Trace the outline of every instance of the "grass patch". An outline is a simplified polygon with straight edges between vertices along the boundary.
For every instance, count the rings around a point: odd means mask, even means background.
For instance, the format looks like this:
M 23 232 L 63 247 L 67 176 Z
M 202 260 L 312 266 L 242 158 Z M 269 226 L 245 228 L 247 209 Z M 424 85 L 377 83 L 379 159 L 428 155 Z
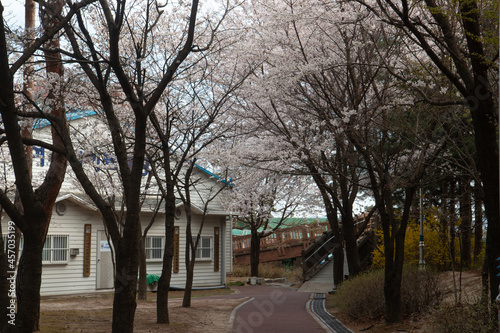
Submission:
M 464 332 L 487 333 L 497 333 L 498 331 L 497 310 L 495 305 L 489 307 L 488 304 L 482 304 L 479 302 L 470 304 L 468 303 L 459 303 L 450 305 L 446 305 L 441 307 L 432 313 L 429 317 L 430 326 L 433 332 L 448 333 L 460 333 Z
M 286 278 L 292 282 L 302 282 L 302 268 L 299 266 L 289 268 L 285 268 L 281 263 L 270 262 L 268 263 L 263 263 L 259 264 L 259 277 L 269 279 L 282 278 Z M 235 277 L 250 277 L 250 265 L 234 265 L 233 272 L 229 275 Z
M 244 286 L 245 284 L 244 282 L 240 281 L 235 281 L 227 283 L 227 286 Z

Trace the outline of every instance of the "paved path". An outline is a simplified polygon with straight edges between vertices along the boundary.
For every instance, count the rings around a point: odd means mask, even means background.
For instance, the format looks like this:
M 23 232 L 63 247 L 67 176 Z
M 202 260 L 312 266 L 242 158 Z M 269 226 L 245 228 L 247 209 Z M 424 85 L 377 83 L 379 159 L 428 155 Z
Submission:
M 248 300 L 233 311 L 233 333 L 277 333 L 282 332 L 293 333 L 333 332 L 317 319 L 315 319 L 307 307 L 312 294 L 298 292 L 296 288 L 292 288 L 283 286 L 268 286 L 256 286 L 234 287 L 238 292 L 231 295 L 224 296 L 224 298 L 241 298 L 248 297 Z

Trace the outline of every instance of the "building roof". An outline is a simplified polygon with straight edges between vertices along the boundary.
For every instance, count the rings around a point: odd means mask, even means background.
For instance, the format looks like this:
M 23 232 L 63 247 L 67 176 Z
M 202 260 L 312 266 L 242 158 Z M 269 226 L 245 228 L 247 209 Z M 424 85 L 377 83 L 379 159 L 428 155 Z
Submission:
M 298 218 L 292 217 L 294 218 L 286 218 L 282 223 L 278 229 L 284 229 L 297 226 L 304 225 L 308 225 L 318 223 L 327 222 L 327 218 L 319 218 L 315 217 L 309 218 Z M 232 233 L 237 236 L 248 235 L 251 233 L 249 227 L 244 223 L 238 221 L 234 223 Z M 280 218 L 270 218 L 268 226 L 269 229 L 275 228 L 276 226 L 281 220 Z M 259 231 L 263 231 L 263 228 L 260 228 Z

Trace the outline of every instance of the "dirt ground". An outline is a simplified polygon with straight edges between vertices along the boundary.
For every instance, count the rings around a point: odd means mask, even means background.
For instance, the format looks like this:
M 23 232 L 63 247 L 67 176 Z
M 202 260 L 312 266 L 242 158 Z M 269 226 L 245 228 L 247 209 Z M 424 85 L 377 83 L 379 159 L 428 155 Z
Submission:
M 156 324 L 156 295 L 152 293 L 148 295 L 148 301 L 138 301 L 135 319 L 134 331 L 139 333 L 154 332 L 231 332 L 232 326 L 230 319 L 231 311 L 244 300 L 236 299 L 214 299 L 198 298 L 204 296 L 210 296 L 233 292 L 228 290 L 217 290 L 213 291 L 195 291 L 194 295 L 199 297 L 192 298 L 192 306 L 188 308 L 182 308 L 182 298 L 169 298 L 169 313 L 171 325 Z M 93 295 L 52 298 L 42 300 L 41 307 L 40 332 L 70 332 L 74 333 L 87 332 L 111 332 L 112 306 L 112 294 L 95 294 Z M 182 297 L 182 292 L 171 292 L 172 296 Z
M 234 291 L 227 289 L 216 289 L 218 290 L 193 291 L 192 308 L 185 308 L 181 307 L 183 291 L 170 291 L 169 312 L 171 324 L 167 325 L 156 324 L 156 293 L 148 293 L 148 301 L 138 301 L 135 319 L 134 331 L 139 333 L 172 332 L 232 332 L 232 325 L 230 318 L 233 309 L 246 299 L 216 299 L 203 297 L 227 294 Z M 112 304 L 112 293 L 77 296 L 70 296 L 47 298 L 42 299 L 41 310 L 40 331 L 53 333 L 66 332 L 78 333 L 89 332 L 111 332 Z M 473 300 L 480 292 L 481 284 L 480 275 L 475 272 L 464 272 L 461 278 L 458 273 L 454 275 L 450 272 L 442 274 L 442 280 L 446 287 L 445 302 L 453 302 L 459 295 L 455 294 L 453 286 L 462 284 L 462 291 L 461 300 Z M 428 332 L 425 325 L 425 318 L 418 318 L 395 325 L 387 326 L 383 322 L 375 323 L 357 323 L 347 322 L 337 315 L 335 309 L 327 309 L 354 332 L 385 333 L 401 332 L 421 333 Z M 228 282 L 233 281 L 243 281 L 247 279 L 241 278 L 228 278 Z

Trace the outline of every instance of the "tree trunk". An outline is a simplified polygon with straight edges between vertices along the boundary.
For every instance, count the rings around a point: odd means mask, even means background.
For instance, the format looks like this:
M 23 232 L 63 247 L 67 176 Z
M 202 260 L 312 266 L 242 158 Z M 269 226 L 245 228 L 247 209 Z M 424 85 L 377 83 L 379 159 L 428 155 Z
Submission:
M 137 300 L 147 300 L 147 268 L 145 248 L 145 243 L 144 245 L 145 240 L 140 233 L 140 228 L 139 231 L 139 249 L 138 247 L 139 255 L 139 276 L 138 289 L 138 293 Z
M 42 251 L 45 238 L 45 233 L 42 227 L 40 230 L 32 230 L 24 233 L 24 248 L 21 256 L 17 273 L 17 283 L 16 287 L 18 311 L 15 320 L 15 325 L 13 328 L 15 332 L 33 332 L 39 320 L 40 300 L 40 292 L 42 268 Z M 44 225 L 43 221 L 32 221 L 39 225 Z
M 196 241 L 193 238 L 191 226 L 192 219 L 191 206 L 191 202 L 188 184 L 189 184 L 189 178 L 191 174 L 193 165 L 191 165 L 185 176 L 186 191 L 184 199 L 186 218 L 186 238 L 185 257 L 186 279 L 185 288 L 182 305 L 184 307 L 191 307 L 191 300 L 192 288 L 194 277 L 194 270 L 195 254 L 191 251 L 196 251 L 195 243 L 197 247 Z
M 333 272 L 334 286 L 338 287 L 339 286 L 341 285 L 344 280 L 344 253 L 343 248 L 342 246 L 334 250 L 334 254 L 333 261 L 334 259 L 333 268 Z
M 0 226 L 0 317 L 0 332 L 6 332 L 8 326 L 8 322 L 11 318 L 7 317 L 10 313 L 10 308 L 9 310 L 10 302 L 9 292 L 10 286 L 10 280 L 9 282 L 8 277 L 7 271 L 9 271 L 7 259 L 8 259 L 7 253 L 4 251 L 5 243 L 2 238 L 3 233 Z M 0 206 L 0 224 L 2 219 L 3 210 Z
M 112 332 L 117 333 L 122 333 L 133 332 L 133 328 L 136 305 L 137 280 L 139 263 L 137 245 L 138 244 L 137 229 L 132 227 L 130 230 L 125 230 L 124 235 L 115 248 L 116 262 L 116 274 L 114 286 L 115 288 L 113 306 L 113 313 Z
M 472 223 L 471 196 L 470 178 L 464 176 L 460 181 L 460 212 L 461 224 L 460 228 L 461 234 L 461 259 L 462 267 L 469 268 L 471 264 L 471 253 L 472 249 L 471 244 L 472 231 L 471 233 Z
M 354 220 L 351 213 L 346 216 L 342 216 L 342 229 L 344 240 L 345 240 L 346 254 L 349 270 L 349 276 L 353 277 L 361 272 L 361 266 L 359 254 L 357 244 L 356 233 L 356 229 L 354 226 Z
M 189 207 L 186 210 L 186 218 L 188 222 L 186 228 L 186 238 L 185 259 L 186 277 L 185 288 L 182 305 L 184 307 L 191 307 L 191 300 L 192 288 L 194 277 L 194 266 L 195 254 L 191 250 L 191 246 L 193 242 L 193 239 L 191 231 L 191 213 Z
M 384 283 L 384 295 L 386 306 L 386 314 L 385 321 L 388 323 L 395 323 L 400 322 L 402 317 L 401 304 L 401 282 L 402 278 L 400 273 L 392 267 L 388 269 L 386 265 Z
M 190 307 L 191 305 L 192 290 L 194 278 L 194 257 L 188 266 L 187 264 L 186 267 L 186 281 L 184 295 L 182 305 L 184 307 Z
M 258 230 L 257 230 L 253 228 L 251 230 L 251 245 L 250 262 L 251 270 L 250 275 L 253 277 L 258 277 L 259 275 L 260 251 L 260 238 L 258 234 Z
M 393 235 L 396 231 L 392 229 L 389 214 L 381 212 L 381 223 L 384 234 L 383 236 L 384 240 L 385 264 L 384 285 L 385 313 L 385 321 L 388 323 L 395 323 L 401 321 L 401 275 L 398 271 L 395 258 L 395 247 Z M 392 209 L 392 207 L 388 207 L 386 209 Z
M 168 174 L 169 168 L 166 168 L 167 174 L 167 181 L 170 180 L 169 184 L 167 184 L 167 196 L 165 199 L 165 231 L 166 241 L 161 276 L 158 282 L 157 299 L 157 323 L 162 323 L 169 324 L 168 299 L 172 270 L 174 241 L 174 234 L 175 230 L 174 226 L 175 220 L 175 198 L 173 188 L 173 182 Z M 165 163 L 166 167 L 171 164 Z
M 486 258 L 489 269 L 490 283 L 490 301 L 494 303 L 498 293 L 500 278 L 497 274 L 496 259 L 500 257 L 500 212 L 499 208 L 500 196 L 499 188 L 500 182 L 499 171 L 498 122 L 498 107 L 494 101 L 494 90 L 488 80 L 490 65 L 484 60 L 486 56 L 484 50 L 479 6 L 476 1 L 459 1 L 459 7 L 465 36 L 467 40 L 468 52 L 470 56 L 473 78 L 472 82 L 464 82 L 467 86 L 467 96 L 465 96 L 471 111 L 477 159 L 477 165 L 484 189 L 484 199 L 485 211 L 488 221 L 488 227 L 486 243 Z
M 483 248 L 483 218 L 482 195 L 482 189 L 480 184 L 476 180 L 474 188 L 474 212 L 475 216 L 474 233 L 474 249 L 473 254 L 474 260 L 477 260 Z

